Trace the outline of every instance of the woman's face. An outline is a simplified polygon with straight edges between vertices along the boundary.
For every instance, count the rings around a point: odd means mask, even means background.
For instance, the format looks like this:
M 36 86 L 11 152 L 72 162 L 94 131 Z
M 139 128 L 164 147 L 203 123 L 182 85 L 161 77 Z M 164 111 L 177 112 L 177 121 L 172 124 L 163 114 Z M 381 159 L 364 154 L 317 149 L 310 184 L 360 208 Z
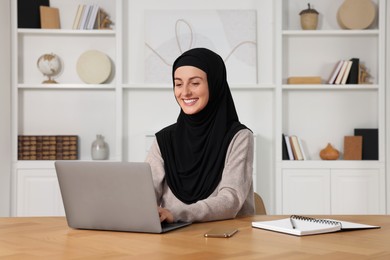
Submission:
M 201 70 L 196 67 L 190 66 L 180 66 L 174 73 L 174 93 L 177 101 L 185 114 L 195 114 L 201 111 L 207 104 L 209 100 L 209 91 L 207 78 L 207 74 Z

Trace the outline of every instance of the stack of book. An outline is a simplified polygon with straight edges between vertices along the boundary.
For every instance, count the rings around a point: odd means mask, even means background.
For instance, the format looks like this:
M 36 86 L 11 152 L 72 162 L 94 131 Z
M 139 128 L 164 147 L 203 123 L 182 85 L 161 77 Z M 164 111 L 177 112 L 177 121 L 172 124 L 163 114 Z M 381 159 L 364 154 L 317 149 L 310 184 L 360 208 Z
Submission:
M 353 58 L 349 60 L 342 60 L 338 61 L 333 70 L 329 78 L 327 83 L 330 84 L 357 84 L 361 83 L 359 79 L 361 71 L 360 72 L 359 58 Z
M 289 136 L 284 134 L 282 134 L 282 159 L 285 160 L 307 160 L 306 154 L 303 148 L 303 147 L 301 139 L 294 135 Z
M 18 160 L 78 160 L 78 136 L 40 136 L 18 135 Z
M 80 4 L 77 9 L 72 29 L 77 30 L 77 29 L 82 30 L 90 30 L 99 28 L 98 22 L 99 24 L 100 20 L 98 17 L 100 7 L 98 5 L 94 4 L 90 5 L 91 4 L 83 5 L 85 4 Z

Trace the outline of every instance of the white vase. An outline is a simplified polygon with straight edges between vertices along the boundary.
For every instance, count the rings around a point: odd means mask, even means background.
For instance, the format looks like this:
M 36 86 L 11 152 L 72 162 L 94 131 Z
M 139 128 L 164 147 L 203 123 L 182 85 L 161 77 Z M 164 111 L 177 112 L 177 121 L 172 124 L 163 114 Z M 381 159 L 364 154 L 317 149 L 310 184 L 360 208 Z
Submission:
M 91 155 L 93 160 L 104 160 L 108 159 L 109 151 L 108 144 L 104 141 L 104 137 L 101 135 L 97 135 L 96 138 L 95 142 L 94 140 L 91 146 Z

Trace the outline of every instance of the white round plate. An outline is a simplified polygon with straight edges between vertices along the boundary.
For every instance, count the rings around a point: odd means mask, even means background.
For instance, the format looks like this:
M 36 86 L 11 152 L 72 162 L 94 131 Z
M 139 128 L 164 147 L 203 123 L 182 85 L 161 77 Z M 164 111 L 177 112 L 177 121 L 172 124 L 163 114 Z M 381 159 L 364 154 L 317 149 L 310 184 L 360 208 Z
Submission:
M 102 52 L 95 50 L 89 50 L 80 55 L 76 66 L 77 72 L 81 80 L 88 84 L 100 84 L 105 82 L 109 77 L 111 73 L 111 62 L 108 56 Z

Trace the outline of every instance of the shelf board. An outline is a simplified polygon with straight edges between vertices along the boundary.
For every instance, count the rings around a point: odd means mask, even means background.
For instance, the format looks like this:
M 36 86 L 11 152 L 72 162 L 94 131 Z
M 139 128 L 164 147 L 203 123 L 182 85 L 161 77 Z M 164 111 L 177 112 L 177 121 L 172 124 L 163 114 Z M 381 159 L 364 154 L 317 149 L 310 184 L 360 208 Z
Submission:
M 283 30 L 282 33 L 283 36 L 343 36 L 362 35 L 360 36 L 369 35 L 379 35 L 379 31 L 378 29 L 374 29 L 372 30 Z
M 329 84 L 301 84 L 303 85 L 297 84 L 283 84 L 281 88 L 285 91 L 296 90 L 348 90 L 352 91 L 357 90 L 375 90 L 375 91 L 379 89 L 379 86 L 376 84 L 360 84 L 362 85 L 352 84 L 337 85 Z
M 29 89 L 34 90 L 32 89 L 43 90 L 67 90 L 69 89 L 74 90 L 80 89 L 95 90 L 115 90 L 115 85 L 111 84 L 86 84 L 80 83 L 82 84 L 18 84 L 18 89 Z
M 114 31 L 116 30 L 81 30 L 61 29 L 18 29 L 18 34 L 33 35 L 110 35 L 114 36 L 116 32 Z
M 54 169 L 54 164 L 55 160 L 18 160 L 16 166 L 17 169 Z M 97 162 L 95 161 L 90 159 L 88 160 L 62 160 L 64 161 L 83 162 L 87 162 L 92 161 Z M 99 162 L 103 162 L 101 163 L 108 162 L 119 162 L 115 160 L 99 160 Z
M 172 90 L 173 88 L 174 87 L 170 84 L 158 84 L 138 83 L 140 84 L 134 83 L 130 83 L 132 84 L 124 84 L 123 87 L 124 89 L 135 90 Z M 231 90 L 271 90 L 275 89 L 275 85 L 271 84 L 229 84 Z
M 320 160 L 316 160 L 294 161 L 284 160 L 281 164 L 283 169 L 305 169 L 309 168 L 314 169 L 338 169 L 351 168 L 355 169 L 372 168 L 379 168 L 384 167 L 384 163 L 377 160 Z

